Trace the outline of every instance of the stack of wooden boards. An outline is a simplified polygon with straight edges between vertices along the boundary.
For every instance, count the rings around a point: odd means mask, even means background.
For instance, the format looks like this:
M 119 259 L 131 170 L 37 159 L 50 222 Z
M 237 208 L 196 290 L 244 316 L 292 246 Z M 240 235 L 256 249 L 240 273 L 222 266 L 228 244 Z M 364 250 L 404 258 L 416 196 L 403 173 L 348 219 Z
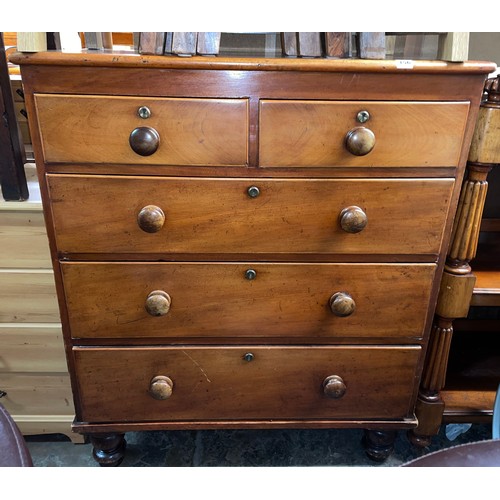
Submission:
M 426 58 L 457 62 L 468 60 L 469 32 L 402 33 L 404 32 L 278 32 L 281 44 L 282 54 L 287 57 L 314 57 L 374 59 L 386 59 L 396 55 L 395 44 L 400 46 L 400 52 L 403 58 Z M 221 48 L 221 32 L 134 32 L 130 37 L 130 44 L 139 54 L 188 56 L 197 55 L 218 55 Z M 64 50 L 67 45 L 68 34 L 56 33 L 47 41 L 46 33 L 19 33 L 18 50 L 22 52 L 42 51 L 52 48 Z M 85 32 L 80 34 L 81 47 L 91 50 L 113 49 L 114 34 L 110 32 Z M 433 36 L 437 41 L 437 50 L 431 57 L 425 57 L 423 50 L 426 37 Z

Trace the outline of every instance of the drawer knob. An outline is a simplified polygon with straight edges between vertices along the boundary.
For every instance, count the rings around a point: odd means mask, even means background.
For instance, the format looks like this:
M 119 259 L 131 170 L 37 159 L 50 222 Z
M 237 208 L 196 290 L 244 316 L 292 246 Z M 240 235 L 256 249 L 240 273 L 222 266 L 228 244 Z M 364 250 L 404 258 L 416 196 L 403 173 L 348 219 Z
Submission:
M 345 140 L 345 144 L 348 151 L 352 154 L 358 156 L 363 156 L 371 152 L 375 145 L 375 134 L 369 129 L 365 127 L 357 127 L 347 132 Z
M 359 207 L 355 206 L 350 206 L 343 209 L 339 215 L 339 219 L 341 227 L 345 232 L 352 233 L 358 233 L 362 231 L 366 226 L 368 221 L 366 213 Z
M 326 378 L 323 382 L 323 391 L 326 396 L 333 399 L 339 399 L 343 397 L 346 391 L 346 386 L 343 380 L 339 375 L 333 375 Z
M 157 400 L 165 400 L 171 397 L 173 390 L 173 381 L 169 377 L 165 376 L 155 376 L 150 383 L 149 392 L 150 396 Z
M 355 311 L 356 307 L 355 302 L 349 293 L 345 292 L 337 292 L 331 296 L 329 302 L 330 308 L 333 314 L 340 317 L 345 317 L 351 315 Z
M 161 316 L 165 315 L 169 312 L 171 303 L 171 298 L 168 293 L 160 290 L 155 290 L 150 293 L 147 297 L 145 307 L 147 312 L 152 316 Z
M 139 155 L 144 156 L 149 156 L 156 152 L 159 146 L 160 140 L 160 135 L 156 130 L 150 127 L 137 127 L 131 133 L 129 139 L 129 143 L 133 151 Z
M 142 208 L 139 213 L 137 219 L 138 224 L 140 228 L 144 231 L 148 233 L 154 233 L 159 231 L 163 227 L 165 220 L 165 215 L 161 208 L 154 205 L 149 205 Z

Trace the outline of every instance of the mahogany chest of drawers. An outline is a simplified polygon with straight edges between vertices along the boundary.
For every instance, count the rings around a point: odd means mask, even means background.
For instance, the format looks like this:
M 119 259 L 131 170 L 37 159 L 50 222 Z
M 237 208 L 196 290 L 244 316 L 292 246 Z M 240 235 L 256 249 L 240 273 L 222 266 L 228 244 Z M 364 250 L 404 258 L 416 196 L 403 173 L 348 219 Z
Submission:
M 453 216 L 484 81 L 492 66 L 486 63 L 415 62 L 412 68 L 400 69 L 395 61 L 186 58 L 116 54 L 65 54 L 55 53 L 17 54 L 13 59 L 21 68 L 49 235 L 76 411 L 73 430 L 90 435 L 97 460 L 103 465 L 118 463 L 123 456 L 126 431 L 165 429 L 359 427 L 366 429 L 367 452 L 375 459 L 387 456 L 395 430 L 416 427 L 414 407 Z

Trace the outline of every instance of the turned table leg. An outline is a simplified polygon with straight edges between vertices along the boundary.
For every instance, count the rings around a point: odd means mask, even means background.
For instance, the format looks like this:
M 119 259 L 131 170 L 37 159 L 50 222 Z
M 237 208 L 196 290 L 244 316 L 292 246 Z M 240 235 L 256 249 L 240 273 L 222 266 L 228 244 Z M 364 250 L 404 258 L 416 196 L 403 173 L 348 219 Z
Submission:
M 393 430 L 367 430 L 364 431 L 363 442 L 367 456 L 374 461 L 381 462 L 385 461 L 393 452 L 395 440 L 397 436 L 397 431 Z
M 93 445 L 93 458 L 98 462 L 100 466 L 118 466 L 123 461 L 126 445 L 126 441 L 124 437 L 125 435 L 121 433 L 103 433 L 101 434 L 91 434 L 90 437 L 91 444 Z

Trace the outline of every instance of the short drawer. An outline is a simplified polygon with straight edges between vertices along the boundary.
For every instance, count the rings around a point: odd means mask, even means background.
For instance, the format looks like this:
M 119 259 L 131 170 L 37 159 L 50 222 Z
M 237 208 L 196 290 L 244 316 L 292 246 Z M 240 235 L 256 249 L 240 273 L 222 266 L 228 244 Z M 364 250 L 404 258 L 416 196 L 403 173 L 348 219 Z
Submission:
M 415 346 L 405 347 L 254 347 L 238 347 L 202 348 L 185 347 L 171 348 L 74 348 L 73 352 L 81 406 L 81 414 L 76 419 L 95 422 L 251 419 L 385 419 L 402 419 L 410 416 L 418 361 L 421 349 Z
M 145 253 L 282 254 L 438 254 L 454 183 L 453 179 L 383 179 L 374 180 L 338 179 L 280 179 L 158 178 L 66 175 L 51 174 L 47 176 L 55 226 L 58 251 L 64 253 Z
M 203 165 L 243 166 L 247 164 L 248 124 L 248 108 L 246 99 L 145 98 L 101 96 L 56 95 L 36 94 L 35 99 L 40 134 L 46 162 L 112 163 L 127 164 Z M 151 116 L 141 119 L 140 113 Z
M 202 340 L 208 338 L 273 338 L 337 339 L 341 337 L 388 338 L 410 341 L 421 338 L 425 324 L 436 266 L 432 264 L 304 264 L 226 263 L 80 263 L 62 262 L 61 266 L 72 336 L 76 338 L 186 338 Z
M 343 166 L 431 167 L 446 166 L 456 166 L 458 162 L 469 109 L 469 102 L 387 102 L 365 101 L 354 102 L 312 101 L 288 101 L 262 100 L 260 106 L 259 162 L 262 167 L 318 167 Z M 368 121 L 362 120 L 369 116 Z

